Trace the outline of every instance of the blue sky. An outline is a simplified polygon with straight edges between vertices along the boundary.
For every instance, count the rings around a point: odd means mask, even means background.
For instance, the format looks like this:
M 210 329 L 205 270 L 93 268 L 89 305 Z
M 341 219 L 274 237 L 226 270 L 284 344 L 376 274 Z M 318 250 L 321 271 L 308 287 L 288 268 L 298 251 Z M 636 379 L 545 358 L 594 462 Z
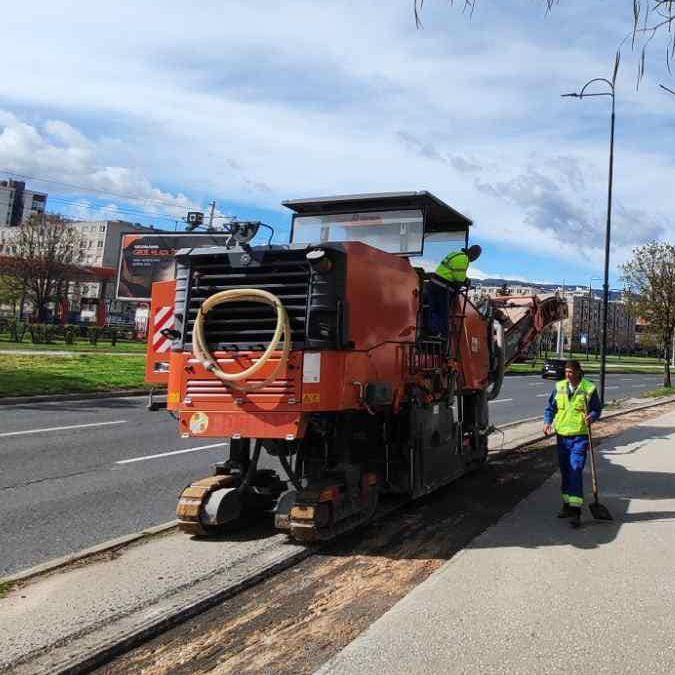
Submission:
M 221 213 L 266 220 L 283 236 L 291 219 L 279 205 L 283 199 L 357 192 L 428 189 L 475 220 L 472 239 L 484 247 L 473 274 L 583 283 L 601 274 L 606 196 L 609 100 L 600 98 L 581 101 L 559 98 L 592 77 L 609 76 L 616 48 L 631 28 L 631 0 L 562 0 L 549 17 L 538 0 L 480 0 L 471 18 L 445 0 L 425 0 L 422 31 L 415 28 L 411 0 L 258 1 L 144 2 L 89 3 L 77 0 L 60 3 L 35 0 L 29 13 L 16 4 L 3 9 L 3 76 L 0 80 L 0 170 L 48 179 L 53 183 L 28 183 L 50 193 L 50 207 L 81 218 L 116 217 L 173 228 L 175 218 L 216 198 Z M 653 238 L 675 240 L 671 195 L 675 99 L 658 88 L 659 82 L 674 86 L 661 60 L 663 42 L 656 41 L 650 53 L 647 75 L 636 92 L 637 56 L 625 45 L 618 86 L 612 286 L 619 285 L 616 265 L 627 258 L 633 247 Z

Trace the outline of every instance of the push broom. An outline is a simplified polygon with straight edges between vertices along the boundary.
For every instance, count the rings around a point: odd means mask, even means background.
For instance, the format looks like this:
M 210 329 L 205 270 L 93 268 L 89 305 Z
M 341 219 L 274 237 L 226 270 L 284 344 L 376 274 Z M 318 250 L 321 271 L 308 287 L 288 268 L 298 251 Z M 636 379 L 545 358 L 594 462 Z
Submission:
M 613 518 L 607 507 L 599 502 L 599 491 L 597 477 L 597 471 L 595 457 L 595 452 L 592 438 L 591 425 L 587 423 L 591 466 L 593 501 L 588 507 L 594 519 L 597 520 L 612 521 Z M 588 416 L 588 410 L 586 397 L 584 395 L 585 413 Z

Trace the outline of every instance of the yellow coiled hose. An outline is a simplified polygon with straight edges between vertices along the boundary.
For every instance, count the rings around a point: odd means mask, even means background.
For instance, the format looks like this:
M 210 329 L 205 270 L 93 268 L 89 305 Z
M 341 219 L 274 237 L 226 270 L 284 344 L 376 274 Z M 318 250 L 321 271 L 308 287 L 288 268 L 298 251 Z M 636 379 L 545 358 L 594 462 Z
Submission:
M 291 348 L 291 331 L 289 317 L 280 299 L 272 293 L 258 289 L 233 289 L 215 293 L 204 300 L 198 312 L 193 329 L 193 354 L 203 366 L 227 385 L 241 391 L 250 391 L 262 388 L 274 380 L 280 369 L 287 363 Z M 236 373 L 227 373 L 222 370 L 206 345 L 204 330 L 205 315 L 215 307 L 230 302 L 252 302 L 270 305 L 275 309 L 277 321 L 275 331 L 272 339 L 262 356 L 251 367 Z M 244 380 L 250 378 L 263 368 L 277 349 L 283 335 L 282 355 L 277 365 L 264 381 L 253 384 L 239 384 Z

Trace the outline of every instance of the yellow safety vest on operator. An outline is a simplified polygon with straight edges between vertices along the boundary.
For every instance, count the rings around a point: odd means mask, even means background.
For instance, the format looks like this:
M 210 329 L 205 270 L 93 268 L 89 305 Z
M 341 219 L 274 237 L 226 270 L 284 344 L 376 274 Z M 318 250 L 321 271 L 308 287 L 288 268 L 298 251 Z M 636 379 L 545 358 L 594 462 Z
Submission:
M 467 271 L 469 264 L 469 259 L 466 253 L 460 251 L 447 254 L 436 269 L 436 274 L 451 282 L 462 283 L 466 282 Z
M 563 380 L 556 383 L 556 401 L 557 411 L 553 423 L 556 433 L 563 436 L 587 435 L 588 429 L 585 418 L 591 396 L 596 389 L 595 385 L 586 379 L 582 379 L 572 396 L 568 396 L 569 386 L 568 380 Z

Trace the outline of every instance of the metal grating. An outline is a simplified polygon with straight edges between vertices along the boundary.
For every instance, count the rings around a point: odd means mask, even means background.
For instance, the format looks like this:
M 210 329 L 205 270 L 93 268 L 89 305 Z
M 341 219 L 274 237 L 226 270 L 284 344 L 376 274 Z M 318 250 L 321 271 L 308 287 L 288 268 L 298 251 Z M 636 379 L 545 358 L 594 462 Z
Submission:
M 186 384 L 185 396 L 190 398 L 195 402 L 214 400 L 234 399 L 245 395 L 228 387 L 219 380 L 201 380 L 189 379 Z M 246 398 L 253 400 L 257 398 L 273 398 L 298 399 L 294 380 L 284 378 L 275 380 L 262 388 L 245 394 Z M 246 381 L 246 385 L 254 385 L 262 380 L 258 378 L 251 378 Z
M 227 259 L 191 259 L 191 283 L 186 307 L 185 342 L 192 343 L 192 332 L 196 316 L 201 303 L 212 294 L 224 290 L 252 288 L 266 290 L 278 296 L 289 315 L 293 344 L 298 345 L 305 341 L 308 298 L 310 287 L 310 270 L 303 251 L 283 251 L 282 255 L 266 255 L 259 264 L 249 267 L 231 267 Z M 206 341 L 212 349 L 226 349 L 231 348 L 259 350 L 265 348 L 272 339 L 276 323 L 276 317 L 273 308 L 259 304 L 242 302 L 229 304 L 213 309 L 207 316 L 205 324 Z

